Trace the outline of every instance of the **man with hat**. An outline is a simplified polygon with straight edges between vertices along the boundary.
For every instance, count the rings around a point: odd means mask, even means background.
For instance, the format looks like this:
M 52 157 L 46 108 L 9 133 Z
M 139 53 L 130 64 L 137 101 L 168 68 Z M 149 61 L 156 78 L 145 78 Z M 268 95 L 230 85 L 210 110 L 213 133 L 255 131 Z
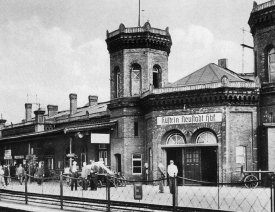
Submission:
M 77 163 L 78 162 L 74 161 L 72 166 L 70 167 L 71 179 L 71 191 L 73 191 L 73 187 L 75 187 L 75 190 L 77 190 L 77 186 L 78 170 Z

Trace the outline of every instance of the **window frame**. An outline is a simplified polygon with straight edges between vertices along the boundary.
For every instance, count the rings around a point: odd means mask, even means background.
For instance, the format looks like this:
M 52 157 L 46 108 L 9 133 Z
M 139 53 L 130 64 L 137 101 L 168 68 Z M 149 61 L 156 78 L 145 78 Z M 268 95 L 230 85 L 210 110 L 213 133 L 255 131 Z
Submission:
M 218 142 L 216 135 L 212 132 L 208 130 L 202 132 L 200 132 L 196 137 L 195 143 L 198 144 L 217 144 Z M 215 143 L 211 142 L 206 142 L 208 143 L 203 142 L 199 142 L 199 139 L 202 138 L 203 135 L 207 134 L 208 133 L 214 137 L 215 139 Z
M 152 78 L 152 82 L 153 88 L 157 89 L 160 88 L 161 88 L 161 67 L 159 65 L 155 64 L 153 67 Z M 156 85 L 155 87 L 155 82 L 154 84 L 155 80 L 154 81 L 155 77 L 156 76 L 157 87 Z
M 142 163 L 142 154 L 140 153 L 133 153 L 132 156 L 132 175 L 142 175 L 142 166 L 143 168 Z M 136 166 L 134 165 L 134 161 L 140 161 L 140 166 Z M 134 173 L 134 168 L 140 168 L 140 172 L 139 173 L 135 172 Z M 134 158 L 135 155 L 139 155 L 139 158 Z
M 139 96 L 142 92 L 142 69 L 140 65 L 141 64 L 135 63 L 133 65 L 132 63 L 130 70 L 131 70 L 130 77 L 130 90 L 131 96 Z M 135 87 L 137 82 L 139 83 L 138 86 L 138 88 Z M 138 89 L 139 89 L 137 93 L 136 90 Z M 139 77 L 138 79 L 136 78 Z
M 120 96 L 120 91 L 119 93 L 120 89 L 120 70 L 118 66 L 117 65 L 114 69 L 114 98 L 119 98 Z
M 271 65 L 272 63 L 274 67 L 275 65 L 275 48 L 273 47 L 267 52 L 267 56 L 268 72 L 268 82 L 270 83 L 274 83 L 275 81 L 275 66 L 272 70 Z M 274 58 L 273 59 L 274 61 L 273 62 L 271 61 L 270 60 L 272 54 Z
M 186 141 L 184 136 L 180 133 L 172 133 L 167 137 L 165 145 L 166 144 L 168 146 L 173 145 L 177 145 L 186 144 Z M 182 138 L 183 142 L 181 143 L 179 142 L 171 144 L 172 143 L 169 144 L 170 139 L 174 136 L 178 136 Z M 179 141 L 178 139 L 177 141 Z

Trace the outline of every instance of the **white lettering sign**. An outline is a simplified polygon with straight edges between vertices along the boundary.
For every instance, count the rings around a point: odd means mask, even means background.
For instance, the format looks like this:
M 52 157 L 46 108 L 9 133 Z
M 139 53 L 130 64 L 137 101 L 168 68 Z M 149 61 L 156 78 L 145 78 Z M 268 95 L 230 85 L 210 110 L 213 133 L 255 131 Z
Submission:
M 169 116 L 157 117 L 157 125 L 167 125 L 180 124 L 184 124 L 203 123 L 222 122 L 222 113 L 209 113 L 207 114 L 201 114 L 185 115 L 173 116 Z

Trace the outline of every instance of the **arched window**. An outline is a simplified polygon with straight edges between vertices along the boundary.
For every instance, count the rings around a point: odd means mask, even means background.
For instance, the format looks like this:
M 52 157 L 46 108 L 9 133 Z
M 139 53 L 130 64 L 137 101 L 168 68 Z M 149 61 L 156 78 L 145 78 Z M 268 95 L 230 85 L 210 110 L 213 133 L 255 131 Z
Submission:
M 156 65 L 154 65 L 153 70 L 153 84 L 154 88 L 160 88 L 161 76 L 161 70 L 160 66 Z
M 114 98 L 118 98 L 119 96 L 119 92 L 120 88 L 119 90 L 120 84 L 120 72 L 119 67 L 115 67 L 114 72 Z
M 177 133 L 173 133 L 175 134 L 172 134 L 167 138 L 166 145 L 172 145 L 183 144 L 185 143 L 185 139 L 184 138 L 181 134 Z
M 131 68 L 131 92 L 132 96 L 139 95 L 140 95 L 141 91 L 141 66 L 138 64 L 133 64 Z
M 196 141 L 196 143 L 201 144 L 217 144 L 217 140 L 215 135 L 211 132 L 210 131 L 206 131 L 201 133 L 197 136 Z
M 269 82 L 275 82 L 275 48 L 272 48 L 268 53 L 268 68 L 269 78 Z

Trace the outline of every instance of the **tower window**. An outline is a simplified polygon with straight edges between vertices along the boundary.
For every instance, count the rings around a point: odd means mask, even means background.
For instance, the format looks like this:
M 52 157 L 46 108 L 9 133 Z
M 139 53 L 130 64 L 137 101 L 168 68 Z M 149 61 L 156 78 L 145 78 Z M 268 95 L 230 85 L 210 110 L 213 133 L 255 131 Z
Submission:
M 139 130 L 138 127 L 138 122 L 134 122 L 134 136 L 138 136 L 139 135 L 138 130 Z
M 160 88 L 161 76 L 160 71 L 160 69 L 161 71 L 160 66 L 156 65 L 154 65 L 153 70 L 153 84 L 154 88 Z
M 269 78 L 269 82 L 275 82 L 275 48 L 272 48 L 268 53 L 268 68 Z
M 139 64 L 133 64 L 131 68 L 131 90 L 132 96 L 139 95 L 140 95 L 141 91 L 141 68 Z
M 119 67 L 115 67 L 114 72 L 114 98 L 118 98 L 119 96 L 119 91 L 120 89 L 119 90 L 120 85 L 119 87 L 120 83 L 120 72 Z

